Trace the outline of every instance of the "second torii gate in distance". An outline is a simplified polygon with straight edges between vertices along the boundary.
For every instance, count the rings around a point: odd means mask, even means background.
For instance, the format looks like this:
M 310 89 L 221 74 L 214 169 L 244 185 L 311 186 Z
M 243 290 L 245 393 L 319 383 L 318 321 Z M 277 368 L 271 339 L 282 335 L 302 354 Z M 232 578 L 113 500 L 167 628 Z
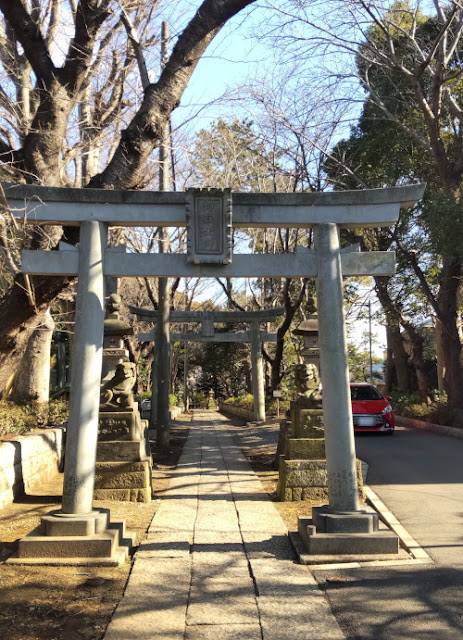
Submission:
M 254 403 L 254 416 L 256 421 L 261 422 L 265 421 L 265 398 L 262 355 L 262 350 L 261 346 L 263 342 L 277 342 L 277 334 L 261 331 L 260 324 L 264 322 L 273 322 L 284 313 L 284 307 L 251 311 L 200 311 L 174 310 L 170 312 L 169 321 L 180 323 L 201 323 L 201 332 L 190 331 L 179 333 L 170 333 L 170 342 L 196 342 L 251 343 L 252 382 Z M 129 306 L 130 311 L 141 321 L 159 323 L 162 319 L 160 311 Z M 251 324 L 248 331 L 232 332 L 215 332 L 214 323 L 228 324 L 235 323 Z M 155 394 L 155 384 L 153 379 L 152 414 L 155 406 L 154 400 L 156 396 L 158 412 L 168 411 L 168 400 L 159 388 Z M 155 342 L 156 328 L 147 333 L 138 333 L 138 340 L 144 342 Z

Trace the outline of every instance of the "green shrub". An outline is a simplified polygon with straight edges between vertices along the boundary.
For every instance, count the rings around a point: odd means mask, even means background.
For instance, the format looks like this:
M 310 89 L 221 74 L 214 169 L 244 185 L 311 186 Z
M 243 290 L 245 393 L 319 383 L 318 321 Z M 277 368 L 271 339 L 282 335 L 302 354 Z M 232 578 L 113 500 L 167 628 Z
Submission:
M 178 405 L 179 402 L 178 397 L 177 395 L 173 393 L 169 393 L 169 405 L 170 407 L 174 407 Z
M 447 397 L 445 392 L 441 392 L 437 390 L 434 390 L 429 393 L 433 401 L 429 404 L 423 403 L 417 394 L 393 393 L 392 404 L 395 414 L 397 415 L 447 426 L 463 427 L 463 413 L 458 411 L 450 411 L 447 405 Z
M 244 394 L 246 395 L 238 396 L 237 399 L 237 405 L 240 407 L 248 409 L 253 409 L 254 403 L 254 398 L 252 394 Z
M 425 407 L 428 406 L 421 402 L 421 399 L 418 394 L 412 393 L 394 392 L 392 395 L 392 401 L 391 401 L 393 409 L 396 414 L 409 417 L 413 417 L 413 411 L 412 407 L 424 404 Z M 423 413 L 423 410 L 420 412 Z
M 252 394 L 245 394 L 245 395 L 234 397 L 230 397 L 225 400 L 223 404 L 226 404 L 252 410 L 253 408 L 254 399 Z
M 430 394 L 433 401 L 434 402 L 442 404 L 446 404 L 447 402 L 447 394 L 445 391 L 441 391 L 437 389 L 433 389 Z
M 432 406 L 425 403 L 415 403 L 405 407 L 403 415 L 415 418 L 419 420 L 426 420 L 430 418 L 432 411 Z
M 192 394 L 192 404 L 194 408 L 207 408 L 208 402 L 208 400 L 206 396 L 203 392 L 197 391 Z
M 48 425 L 53 426 L 60 426 L 66 424 L 68 420 L 69 414 L 69 400 L 62 397 L 50 401 L 48 408 Z
M 51 400 L 48 404 L 26 403 L 18 404 L 8 401 L 4 401 L 0 402 L 0 437 L 7 435 L 21 435 L 27 433 L 40 427 L 49 426 L 59 426 L 65 424 L 68 419 L 68 401 L 62 397 L 57 399 Z
M 265 401 L 266 413 L 269 415 L 276 415 L 277 411 L 277 399 L 272 397 L 266 397 Z M 279 407 L 280 416 L 282 416 L 289 410 L 290 406 L 290 400 L 284 400 L 280 398 Z

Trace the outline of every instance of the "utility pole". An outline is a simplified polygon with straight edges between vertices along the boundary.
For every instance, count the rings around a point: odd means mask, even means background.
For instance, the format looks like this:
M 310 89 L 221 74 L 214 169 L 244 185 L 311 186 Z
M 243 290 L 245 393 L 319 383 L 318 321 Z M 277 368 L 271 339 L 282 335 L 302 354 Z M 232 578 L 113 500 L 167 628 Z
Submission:
M 167 277 L 160 277 L 158 281 L 159 295 L 159 309 L 161 313 L 160 321 L 156 325 L 156 335 L 155 349 L 157 349 L 157 360 L 158 364 L 157 371 L 157 427 L 156 444 L 162 448 L 168 448 L 170 440 L 170 425 L 169 402 L 170 380 L 170 337 L 169 314 L 169 285 Z M 159 150 L 159 191 L 169 191 L 169 157 L 168 150 L 169 126 L 168 121 L 163 128 L 161 144 Z M 162 24 L 161 43 L 161 70 L 167 63 L 169 34 L 168 24 L 165 20 Z M 168 238 L 164 227 L 159 227 L 158 231 L 159 243 L 159 253 L 168 253 Z

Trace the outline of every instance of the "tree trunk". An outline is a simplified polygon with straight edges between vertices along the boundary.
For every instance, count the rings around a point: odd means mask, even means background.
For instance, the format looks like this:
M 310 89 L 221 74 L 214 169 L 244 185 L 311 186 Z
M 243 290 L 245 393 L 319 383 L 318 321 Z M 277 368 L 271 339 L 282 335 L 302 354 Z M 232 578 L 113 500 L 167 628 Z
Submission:
M 395 367 L 394 366 L 392 345 L 391 344 L 392 341 L 389 329 L 386 326 L 386 355 L 384 369 L 384 377 L 385 393 L 390 394 L 393 387 Z
M 421 400 L 426 403 L 430 403 L 429 391 L 429 387 L 427 375 L 424 364 L 423 351 L 423 343 L 424 341 L 422 335 L 408 322 L 405 330 L 410 340 L 412 349 L 412 361 L 416 373 L 418 390 Z
M 50 348 L 55 324 L 48 310 L 37 318 L 37 325 L 30 338 L 15 377 L 15 381 L 10 398 L 17 402 L 31 401 L 39 403 L 47 403 L 49 399 L 50 361 Z
M 461 275 L 461 264 L 456 261 L 449 262 L 444 259 L 443 274 L 438 298 L 439 318 L 441 325 L 441 335 L 443 374 L 444 387 L 448 398 L 448 406 L 451 411 L 463 409 L 463 379 L 461 363 L 461 345 L 456 321 L 457 317 L 458 292 Z
M 438 386 L 438 390 L 441 392 L 445 390 L 444 382 L 444 378 L 445 368 L 443 362 L 442 334 L 442 325 L 439 319 L 436 319 L 435 336 L 436 344 L 437 374 Z
M 24 278 L 20 275 L 15 279 L 15 283 L 4 297 L 0 306 L 0 325 L 2 329 L 0 333 L 0 389 L 4 388 L 11 374 L 18 369 L 21 359 L 27 347 L 28 339 L 37 326 L 37 319 L 46 312 L 51 301 L 70 283 L 70 279 L 52 276 L 31 278 L 34 287 L 35 301 L 35 309 L 31 304 L 26 292 Z
M 388 347 L 391 351 L 392 360 L 391 365 L 395 370 L 398 390 L 402 392 L 409 392 L 411 388 L 410 371 L 408 363 L 408 356 L 404 347 L 399 325 L 395 324 L 387 325 L 387 341 Z M 386 369 L 386 391 L 390 393 L 392 386 L 391 375 Z
M 271 389 L 278 389 L 282 378 L 281 369 L 285 344 L 284 339 L 291 326 L 291 324 L 304 299 L 308 281 L 308 278 L 303 279 L 297 300 L 292 304 L 290 293 L 291 278 L 286 278 L 283 287 L 283 302 L 285 309 L 285 315 L 282 322 L 278 328 L 277 333 L 277 339 L 274 358 L 270 358 L 265 349 L 263 349 L 263 356 L 266 361 L 270 363 L 271 367 Z
M 392 335 L 395 336 L 394 343 L 398 359 L 398 363 L 397 374 L 401 376 L 398 389 L 402 389 L 402 383 L 406 389 L 410 388 L 409 374 L 405 375 L 406 359 L 406 354 L 400 336 L 399 327 L 401 325 L 410 341 L 412 351 L 411 358 L 416 374 L 419 392 L 423 402 L 430 402 L 427 375 L 424 365 L 423 352 L 423 338 L 411 323 L 403 316 L 400 308 L 395 304 L 390 295 L 388 289 L 389 277 L 375 277 L 375 287 L 378 297 L 386 315 L 388 325 L 390 328 L 394 327 L 394 331 Z
M 248 357 L 247 356 L 243 363 L 244 365 L 245 386 L 247 394 L 252 394 L 253 392 L 252 380 L 251 369 Z

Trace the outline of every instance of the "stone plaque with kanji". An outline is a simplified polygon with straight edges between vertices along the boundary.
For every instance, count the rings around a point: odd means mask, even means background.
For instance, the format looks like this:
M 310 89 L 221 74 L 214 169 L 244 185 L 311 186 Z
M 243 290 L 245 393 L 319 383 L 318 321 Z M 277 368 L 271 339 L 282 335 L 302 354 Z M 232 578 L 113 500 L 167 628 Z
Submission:
M 232 256 L 232 217 L 231 190 L 203 189 L 190 189 L 187 195 L 186 211 L 187 225 L 187 261 L 194 264 L 208 263 L 215 264 L 227 264 L 231 262 Z

